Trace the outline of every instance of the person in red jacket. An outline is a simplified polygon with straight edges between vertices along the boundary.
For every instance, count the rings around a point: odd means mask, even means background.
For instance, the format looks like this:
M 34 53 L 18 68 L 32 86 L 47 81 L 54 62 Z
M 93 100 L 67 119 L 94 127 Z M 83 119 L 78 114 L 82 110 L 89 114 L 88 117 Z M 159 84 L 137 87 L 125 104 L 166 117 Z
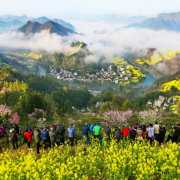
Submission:
M 129 128 L 128 129 L 128 124 L 125 124 L 123 128 L 122 127 L 123 133 L 123 138 L 124 136 L 126 140 L 127 139 Z
M 27 129 L 26 130 L 24 134 L 24 135 L 27 139 L 27 145 L 30 151 L 31 148 L 30 145 L 32 139 L 31 134 L 32 136 L 32 131 Z

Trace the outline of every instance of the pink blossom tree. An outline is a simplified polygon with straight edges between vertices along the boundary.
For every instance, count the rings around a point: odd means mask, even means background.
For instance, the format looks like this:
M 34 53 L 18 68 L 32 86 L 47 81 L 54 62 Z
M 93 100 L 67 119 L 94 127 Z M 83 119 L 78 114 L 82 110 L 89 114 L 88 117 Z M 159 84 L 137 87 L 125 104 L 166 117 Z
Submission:
M 10 120 L 11 123 L 15 123 L 18 124 L 20 119 L 19 115 L 16 113 L 18 112 L 14 113 L 15 114 L 11 115 Z
M 4 105 L 0 105 L 0 113 L 2 116 L 3 118 L 5 116 L 7 112 L 10 114 L 12 112 L 10 108 L 8 106 Z
M 137 116 L 140 124 L 146 124 L 144 125 L 149 124 L 154 124 L 156 121 L 159 122 L 163 119 L 162 118 L 161 114 L 160 114 L 154 110 L 148 109 L 150 110 L 145 111 L 144 109 L 144 111 L 140 111 Z
M 45 112 L 44 110 L 36 108 L 34 108 L 34 112 L 33 112 L 30 114 L 28 114 L 28 118 L 31 120 L 36 120 L 34 119 L 38 118 L 36 119 L 44 117 L 46 113 Z
M 123 124 L 127 122 L 128 118 L 130 118 L 132 115 L 133 114 L 131 110 L 124 111 L 120 111 L 116 110 L 118 111 L 108 111 L 103 113 L 104 120 L 108 123 L 111 124 L 115 125 L 118 124 Z

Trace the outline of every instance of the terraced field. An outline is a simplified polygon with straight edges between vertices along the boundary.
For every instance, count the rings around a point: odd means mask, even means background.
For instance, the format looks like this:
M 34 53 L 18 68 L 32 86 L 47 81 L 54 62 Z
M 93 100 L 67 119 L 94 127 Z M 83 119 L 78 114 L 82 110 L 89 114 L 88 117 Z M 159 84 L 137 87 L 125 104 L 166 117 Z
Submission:
M 163 84 L 162 87 L 161 91 L 166 92 L 166 91 L 170 91 L 172 86 L 176 87 L 179 91 L 180 89 L 180 79 L 178 80 L 173 80 L 169 82 Z
M 179 54 L 180 52 L 180 50 L 176 51 L 168 50 L 158 50 L 158 48 L 152 56 L 151 56 L 150 60 L 145 58 L 137 59 L 135 62 L 141 65 L 148 64 L 148 65 L 152 65 L 157 64 L 157 63 L 162 61 L 163 60 L 167 60 L 171 61 L 176 55 L 177 54 Z
M 38 60 L 41 58 L 42 58 L 42 54 L 38 55 L 39 54 L 28 53 L 30 54 L 23 53 L 25 54 L 15 53 L 17 55 L 21 57 L 24 57 L 29 58 L 27 57 Z

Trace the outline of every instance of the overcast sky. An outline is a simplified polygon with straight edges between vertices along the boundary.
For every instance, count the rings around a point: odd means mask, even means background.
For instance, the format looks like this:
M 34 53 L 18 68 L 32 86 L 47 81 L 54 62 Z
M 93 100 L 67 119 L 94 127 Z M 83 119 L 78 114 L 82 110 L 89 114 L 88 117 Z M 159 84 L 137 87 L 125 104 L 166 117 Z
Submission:
M 60 18 L 63 13 L 91 14 L 97 15 L 102 14 L 117 14 L 129 16 L 136 15 L 154 16 L 158 14 L 163 12 L 167 13 L 176 12 L 180 11 L 180 0 L 0 0 L 0 15 L 8 14 L 19 15 L 26 15 L 32 17 L 38 17 L 42 16 L 55 17 Z

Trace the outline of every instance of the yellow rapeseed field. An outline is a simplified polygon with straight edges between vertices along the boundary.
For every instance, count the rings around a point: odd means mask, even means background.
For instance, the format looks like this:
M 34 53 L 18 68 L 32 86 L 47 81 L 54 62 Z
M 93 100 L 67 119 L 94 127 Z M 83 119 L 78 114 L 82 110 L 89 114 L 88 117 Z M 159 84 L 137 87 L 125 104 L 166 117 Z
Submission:
M 157 179 L 166 180 L 164 179 L 170 180 L 171 179 L 176 180 L 180 179 L 180 157 L 177 144 L 168 143 L 166 148 L 162 145 L 160 148 L 156 143 L 152 147 L 146 140 L 140 144 L 139 141 L 131 144 L 130 141 L 123 141 L 116 143 L 113 139 L 110 143 L 105 141 L 102 147 L 101 147 L 99 142 L 92 142 L 91 146 L 86 147 L 86 151 L 85 153 L 83 142 L 75 148 L 75 153 L 72 153 L 72 149 L 68 146 L 62 150 L 62 147 L 56 147 L 48 152 L 50 153 L 41 152 L 41 158 L 37 159 L 32 149 L 26 156 L 23 152 L 19 152 L 19 155 L 14 155 L 7 151 L 1 154 L 0 155 L 0 180 L 41 180 L 39 179 L 47 180 L 93 180 L 107 179 L 110 180 L 153 180 Z

